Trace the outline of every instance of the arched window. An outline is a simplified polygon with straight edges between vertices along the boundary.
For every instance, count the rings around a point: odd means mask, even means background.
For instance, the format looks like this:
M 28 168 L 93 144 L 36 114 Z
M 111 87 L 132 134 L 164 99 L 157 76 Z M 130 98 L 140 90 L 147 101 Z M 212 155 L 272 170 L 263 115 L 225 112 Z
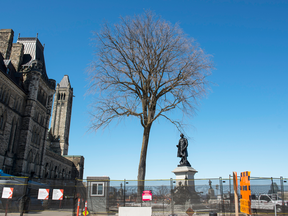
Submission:
M 9 149 L 8 147 L 9 152 L 13 152 L 13 148 L 15 140 L 16 135 L 17 127 L 16 119 L 14 118 L 12 122 L 11 130 L 10 132 L 9 143 L 8 141 Z
M 38 152 L 35 157 L 35 159 L 34 163 L 38 165 L 40 164 L 39 156 Z
M 9 101 L 10 97 L 9 93 L 7 91 L 6 96 L 5 102 L 8 106 L 9 105 Z
M 40 165 L 39 154 L 37 153 L 35 157 L 34 163 L 35 165 L 35 173 L 38 175 L 40 175 Z
M 3 87 L 1 87 L 0 90 L 0 102 L 1 100 L 3 97 L 2 98 Z
M 60 93 L 58 93 L 57 100 L 60 100 Z
M 43 103 L 43 97 L 44 93 L 42 89 L 41 90 L 41 98 L 40 102 Z
M 5 128 L 7 116 L 6 111 L 3 110 L 5 109 L 0 108 L 0 131 L 2 131 L 3 132 Z
M 28 155 L 27 160 L 30 164 L 31 163 L 33 162 L 33 154 L 31 149 Z
M 43 100 L 43 105 L 46 106 L 47 102 L 47 95 L 48 94 L 44 93 Z
M 32 143 L 37 144 L 38 144 L 40 136 L 39 135 L 39 130 L 35 127 L 37 126 L 33 126 L 32 134 L 31 141 Z
M 64 92 L 63 99 L 64 101 L 65 99 L 66 94 Z
M 2 129 L 4 124 L 4 115 L 2 112 L 0 115 L 0 129 Z
M 63 168 L 62 173 L 62 179 L 65 179 L 66 176 L 65 171 Z
M 34 143 L 34 142 L 35 136 L 34 138 L 35 134 L 34 133 L 35 129 L 35 125 L 32 130 L 31 142 Z
M 17 110 L 18 104 L 18 100 L 16 98 L 14 105 L 14 109 Z
M 35 139 L 34 143 L 37 144 L 38 144 L 39 134 L 37 129 L 35 132 Z
M 2 99 L 5 104 L 6 95 L 6 92 L 4 88 L 3 93 Z
M 31 150 L 30 151 L 27 158 L 27 162 L 26 173 L 30 175 L 31 176 L 35 175 L 34 174 L 34 169 L 33 158 L 33 154 Z
M 37 97 L 38 101 L 43 104 L 43 97 L 44 93 L 43 89 L 39 89 Z
M 21 112 L 22 109 L 21 105 L 22 107 L 22 103 L 19 98 L 20 103 L 19 101 L 17 109 L 19 113 L 20 112 Z
M 54 177 L 56 180 L 57 177 L 57 173 L 58 175 L 57 171 L 58 172 L 57 166 L 55 166 L 54 173 Z
M 37 121 L 38 116 L 38 112 L 36 111 L 35 111 L 33 119 L 36 121 Z
M 39 130 L 37 140 L 37 144 L 40 145 L 41 137 L 41 132 L 39 128 Z
M 53 165 L 53 163 L 51 162 L 49 170 L 50 170 L 49 177 L 49 178 L 53 178 L 54 174 Z
M 44 178 L 48 178 L 49 176 L 49 165 L 50 164 L 46 163 L 44 171 Z
M 58 179 L 61 179 L 62 178 L 61 165 L 58 167 L 58 176 L 57 174 Z

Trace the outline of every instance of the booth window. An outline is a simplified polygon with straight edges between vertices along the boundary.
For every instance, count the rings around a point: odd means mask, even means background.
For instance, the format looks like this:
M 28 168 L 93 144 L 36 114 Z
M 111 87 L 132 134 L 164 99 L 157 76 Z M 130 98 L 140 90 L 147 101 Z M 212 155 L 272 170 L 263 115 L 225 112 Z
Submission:
M 104 196 L 104 182 L 92 182 L 91 185 L 91 196 Z

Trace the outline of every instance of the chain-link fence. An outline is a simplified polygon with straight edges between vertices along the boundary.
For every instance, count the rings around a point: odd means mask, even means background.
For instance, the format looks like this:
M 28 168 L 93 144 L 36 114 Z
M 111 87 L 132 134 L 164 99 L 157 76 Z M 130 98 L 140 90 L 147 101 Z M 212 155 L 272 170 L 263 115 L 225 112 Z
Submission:
M 233 183 L 232 177 L 226 178 L 194 179 L 192 185 L 186 178 L 179 182 L 179 179 L 149 180 L 145 180 L 145 191 L 149 191 L 148 198 L 151 191 L 152 196 L 152 200 L 146 201 L 141 200 L 144 197 L 137 197 L 137 180 L 111 180 L 107 177 L 91 177 L 85 180 L 70 180 L 34 179 L 19 177 L 0 176 L 0 191 L 1 195 L 0 206 L 0 215 L 56 215 L 75 215 L 85 215 L 85 210 L 87 215 L 118 215 L 119 207 L 151 207 L 153 216 L 160 215 L 166 216 L 171 215 L 184 216 L 194 213 L 194 215 L 208 215 L 212 212 L 223 215 L 231 215 L 235 214 L 235 205 Z M 288 215 L 288 210 L 287 206 L 288 198 L 288 186 L 287 179 L 283 178 L 255 178 L 250 177 L 251 189 L 251 206 L 253 215 L 271 214 Z

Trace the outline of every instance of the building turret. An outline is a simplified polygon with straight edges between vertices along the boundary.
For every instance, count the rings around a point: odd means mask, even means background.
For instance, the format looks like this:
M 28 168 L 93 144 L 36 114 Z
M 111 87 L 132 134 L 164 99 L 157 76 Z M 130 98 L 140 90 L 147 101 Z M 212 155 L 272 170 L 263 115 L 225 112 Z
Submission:
M 61 151 L 61 155 L 67 155 L 68 153 L 69 141 L 69 136 L 71 117 L 72 110 L 73 92 L 73 88 L 71 88 L 71 86 L 68 75 L 64 75 L 64 76 L 60 83 L 58 85 L 57 83 L 56 92 L 54 98 L 54 102 L 52 115 L 51 128 L 50 132 L 54 137 L 58 137 Z

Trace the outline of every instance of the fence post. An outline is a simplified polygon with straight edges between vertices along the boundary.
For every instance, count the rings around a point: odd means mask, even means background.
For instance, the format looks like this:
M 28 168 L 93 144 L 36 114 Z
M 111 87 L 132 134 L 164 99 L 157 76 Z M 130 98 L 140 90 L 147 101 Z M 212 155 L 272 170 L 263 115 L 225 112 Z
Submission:
M 229 206 L 229 210 L 231 216 L 232 207 L 231 209 L 232 202 L 231 189 L 231 177 L 232 177 L 229 173 L 229 202 L 230 200 Z
M 76 216 L 77 212 L 76 214 L 77 211 L 76 210 L 77 207 L 76 202 L 77 197 L 78 199 L 77 194 L 77 180 L 75 177 L 74 187 L 74 191 L 73 206 L 73 216 Z M 79 216 L 78 214 L 77 216 Z
M 5 216 L 7 216 L 8 207 L 9 203 L 8 205 L 9 202 L 9 199 L 7 199 L 6 204 L 5 212 Z M 4 207 L 4 206 L 3 205 L 3 207 Z
M 284 177 L 280 176 L 281 191 L 282 206 L 282 213 L 286 214 L 285 213 L 285 209 L 284 196 L 284 187 L 283 178 Z
M 173 199 L 174 195 L 173 184 L 173 180 L 174 179 L 170 178 L 170 182 L 171 192 L 171 210 L 172 216 L 174 216 L 174 201 Z
M 123 202 L 125 208 L 125 201 L 126 197 L 125 196 L 125 192 L 126 188 L 125 187 L 126 183 L 126 179 L 124 179 L 124 185 L 123 198 L 124 199 Z
M 25 205 L 27 194 L 28 182 L 29 178 L 28 177 L 26 178 L 25 179 L 23 193 L 23 195 L 20 201 L 20 216 L 23 216 L 24 212 Z
M 225 211 L 224 207 L 224 203 L 223 188 L 223 184 L 222 177 L 219 177 L 220 191 L 221 196 L 222 210 L 221 209 L 222 213 L 222 215 Z

